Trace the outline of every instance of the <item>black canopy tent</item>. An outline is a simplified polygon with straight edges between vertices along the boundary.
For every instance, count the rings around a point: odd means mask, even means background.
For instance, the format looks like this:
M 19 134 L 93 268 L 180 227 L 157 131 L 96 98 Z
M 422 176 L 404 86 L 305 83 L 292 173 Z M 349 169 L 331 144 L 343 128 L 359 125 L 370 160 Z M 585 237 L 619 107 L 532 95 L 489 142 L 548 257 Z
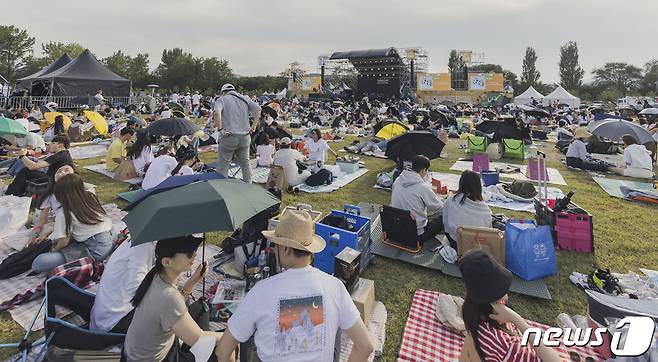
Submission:
M 404 85 L 404 76 L 407 72 L 407 67 L 395 48 L 392 47 L 384 49 L 377 49 L 335 52 L 330 56 L 329 60 L 336 60 L 347 59 L 356 68 L 358 75 L 357 80 L 358 84 L 357 91 L 359 95 L 371 95 L 375 97 L 380 96 L 390 97 L 393 96 L 397 98 L 401 97 L 401 89 Z
M 37 91 L 37 93 L 43 93 L 46 91 L 43 86 L 38 81 L 35 85 L 35 79 L 39 78 L 44 75 L 50 73 L 59 69 L 71 62 L 70 56 L 66 52 L 57 59 L 51 63 L 47 66 L 37 72 L 22 78 L 17 79 L 16 84 L 16 89 L 24 89 L 29 90 L 32 95 L 34 93 L 32 89 L 34 87 L 41 88 L 41 92 Z
M 58 69 L 42 75 L 34 81 L 50 82 L 50 91 L 49 95 L 56 96 L 75 96 L 95 94 L 97 90 L 102 89 L 105 96 L 126 97 L 130 95 L 131 81 L 124 78 L 112 72 L 97 60 L 87 48 L 83 53 L 69 63 Z

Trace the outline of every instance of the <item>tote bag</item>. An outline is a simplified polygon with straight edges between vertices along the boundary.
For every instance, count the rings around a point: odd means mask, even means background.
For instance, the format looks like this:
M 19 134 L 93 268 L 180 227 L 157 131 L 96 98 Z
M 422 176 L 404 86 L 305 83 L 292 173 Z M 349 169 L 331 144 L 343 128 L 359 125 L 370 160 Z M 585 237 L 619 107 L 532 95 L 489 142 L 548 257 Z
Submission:
M 526 220 L 511 220 L 506 224 L 505 235 L 506 265 L 509 270 L 521 278 L 528 281 L 539 279 L 551 275 L 557 275 L 557 266 L 552 235 L 550 226 L 546 225 L 536 225 L 534 221 Z

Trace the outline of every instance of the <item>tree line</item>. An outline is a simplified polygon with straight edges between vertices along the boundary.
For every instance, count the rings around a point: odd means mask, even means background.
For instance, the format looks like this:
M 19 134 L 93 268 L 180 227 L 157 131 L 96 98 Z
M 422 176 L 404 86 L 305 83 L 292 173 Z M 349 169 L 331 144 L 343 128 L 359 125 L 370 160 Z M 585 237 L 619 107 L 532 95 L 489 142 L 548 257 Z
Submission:
M 620 62 L 608 62 L 601 67 L 592 70 L 593 80 L 588 83 L 583 83 L 585 70 L 580 67 L 579 62 L 578 46 L 576 42 L 570 41 L 561 46 L 560 51 L 559 69 L 560 83 L 567 90 L 585 100 L 614 101 L 624 96 L 631 95 L 653 96 L 658 94 L 658 59 L 650 60 L 641 68 L 632 64 Z M 468 72 L 488 72 L 503 73 L 506 81 L 513 87 L 516 95 L 524 91 L 531 86 L 544 94 L 549 94 L 557 85 L 541 82 L 541 74 L 536 67 L 538 57 L 534 48 L 527 46 L 522 63 L 521 77 L 497 64 L 482 64 L 468 67 Z M 452 50 L 449 55 L 448 68 L 452 74 L 458 75 L 467 66 L 459 59 L 457 50 Z

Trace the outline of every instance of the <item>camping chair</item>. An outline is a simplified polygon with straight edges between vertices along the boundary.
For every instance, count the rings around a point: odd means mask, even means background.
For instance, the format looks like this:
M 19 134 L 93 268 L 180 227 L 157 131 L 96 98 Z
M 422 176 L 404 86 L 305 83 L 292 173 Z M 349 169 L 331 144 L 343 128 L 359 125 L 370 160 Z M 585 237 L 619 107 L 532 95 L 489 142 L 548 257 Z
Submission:
M 487 137 L 483 136 L 479 136 L 469 135 L 468 138 L 468 149 L 469 153 L 476 153 L 478 152 L 485 153 L 488 145 L 487 142 Z
M 43 345 L 47 347 L 54 346 L 65 349 L 92 351 L 99 351 L 115 345 L 122 344 L 125 338 L 125 334 L 91 331 L 88 328 L 91 310 L 94 303 L 95 295 L 79 288 L 63 277 L 57 276 L 48 279 L 45 284 L 45 296 L 28 330 L 19 343 L 0 345 L 0 348 L 18 348 L 22 356 L 22 361 L 26 361 L 31 348 Z M 30 343 L 28 337 L 45 304 L 45 341 Z M 64 320 L 56 315 L 56 307 L 67 308 L 84 320 L 84 324 L 80 325 L 73 324 L 70 320 Z
M 514 158 L 525 159 L 525 146 L 523 140 L 509 139 L 503 139 L 504 151 L 503 156 L 507 158 Z
M 417 226 L 415 220 L 409 211 L 385 205 L 383 205 L 380 214 L 383 233 L 383 237 L 382 242 L 386 245 L 393 247 L 412 253 L 418 253 L 421 249 L 421 244 L 417 234 Z

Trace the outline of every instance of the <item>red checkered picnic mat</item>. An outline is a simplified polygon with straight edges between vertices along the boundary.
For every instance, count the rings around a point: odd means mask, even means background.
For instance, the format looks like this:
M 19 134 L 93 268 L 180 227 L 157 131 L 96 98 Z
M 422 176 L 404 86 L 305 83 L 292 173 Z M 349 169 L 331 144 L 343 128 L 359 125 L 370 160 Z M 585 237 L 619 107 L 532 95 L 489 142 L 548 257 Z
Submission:
M 418 289 L 415 293 L 404 332 L 402 344 L 398 356 L 398 361 L 428 362 L 453 361 L 459 359 L 464 337 L 449 330 L 440 323 L 435 314 L 435 308 L 440 292 Z M 596 361 L 604 360 L 598 353 L 591 349 L 580 347 L 572 347 L 568 349 L 561 347 L 558 351 L 562 360 L 570 361 L 569 352 L 577 352 L 583 361 L 587 356 L 591 357 Z M 544 329 L 549 327 L 538 323 L 529 322 L 533 326 Z

